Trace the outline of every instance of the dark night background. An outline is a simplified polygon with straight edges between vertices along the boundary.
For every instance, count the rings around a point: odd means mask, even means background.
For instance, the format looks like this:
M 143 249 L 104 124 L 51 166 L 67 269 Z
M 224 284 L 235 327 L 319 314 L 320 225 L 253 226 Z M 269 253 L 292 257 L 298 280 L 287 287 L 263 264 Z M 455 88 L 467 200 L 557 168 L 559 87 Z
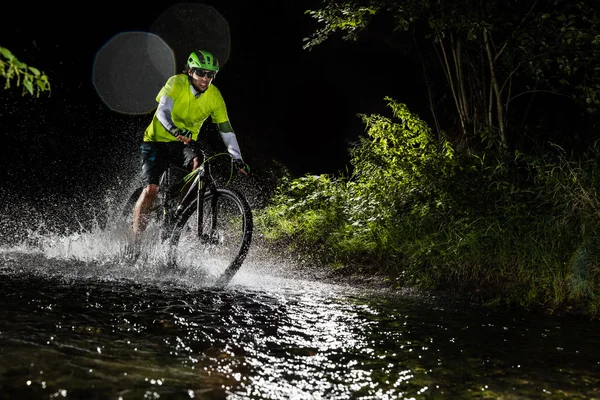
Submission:
M 224 95 L 233 127 L 237 134 L 245 160 L 251 165 L 256 182 L 274 161 L 284 164 L 295 175 L 345 172 L 348 164 L 348 144 L 364 132 L 364 126 L 357 113 L 387 113 L 384 96 L 388 95 L 408 104 L 415 112 L 425 103 L 425 89 L 419 86 L 419 73 L 405 60 L 400 60 L 375 39 L 358 44 L 333 39 L 310 51 L 302 49 L 303 38 L 309 36 L 317 26 L 315 21 L 303 12 L 320 7 L 320 1 L 290 2 L 227 2 L 202 2 L 213 7 L 228 21 L 230 33 L 230 55 L 214 83 Z M 178 2 L 146 3 L 118 3 L 113 1 L 100 3 L 65 14 L 52 3 L 34 7 L 26 14 L 1 27 L 0 46 L 8 48 L 19 60 L 38 68 L 49 76 L 52 87 L 52 95 L 43 94 L 38 98 L 20 96 L 20 88 L 0 91 L 0 130 L 4 139 L 0 156 L 4 197 L 10 201 L 13 191 L 35 193 L 80 193 L 110 187 L 117 178 L 137 173 L 137 151 L 143 132 L 152 115 L 127 115 L 112 111 L 100 99 L 92 84 L 92 67 L 97 51 L 120 31 L 151 31 L 153 22 L 169 7 Z M 180 72 L 183 64 L 181 53 L 176 55 L 176 72 Z

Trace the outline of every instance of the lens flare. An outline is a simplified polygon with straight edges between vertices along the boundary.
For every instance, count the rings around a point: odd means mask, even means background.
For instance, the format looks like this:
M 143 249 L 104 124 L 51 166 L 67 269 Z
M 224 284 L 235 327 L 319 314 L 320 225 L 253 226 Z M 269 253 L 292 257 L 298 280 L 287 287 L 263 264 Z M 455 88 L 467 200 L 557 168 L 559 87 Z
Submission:
M 145 32 L 123 32 L 110 39 L 96 54 L 93 66 L 93 84 L 96 91 L 106 105 L 112 110 L 126 114 L 146 114 L 153 110 L 157 105 L 155 97 L 169 77 L 175 74 L 175 61 L 173 52 L 163 39 L 157 35 Z
M 205 4 L 191 3 L 178 3 L 165 10 L 154 22 L 151 27 L 151 31 L 165 40 L 173 50 L 177 61 L 183 65 L 190 53 L 195 50 L 201 49 L 211 52 L 219 61 L 221 68 L 226 64 L 230 53 L 230 33 L 228 21 L 214 8 Z

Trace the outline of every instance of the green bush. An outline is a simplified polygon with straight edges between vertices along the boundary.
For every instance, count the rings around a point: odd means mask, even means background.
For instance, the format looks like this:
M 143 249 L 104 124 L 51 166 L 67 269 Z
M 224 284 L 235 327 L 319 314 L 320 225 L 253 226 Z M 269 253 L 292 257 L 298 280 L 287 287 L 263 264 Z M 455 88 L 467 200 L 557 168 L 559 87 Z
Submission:
M 568 157 L 562 149 L 540 155 L 527 155 L 516 152 L 509 158 L 502 154 L 455 154 L 446 141 L 435 138 L 427 125 L 403 105 L 387 98 L 393 118 L 376 115 L 362 116 L 368 132 L 351 147 L 352 174 L 348 177 L 312 176 L 283 180 L 268 206 L 258 213 L 259 226 L 270 240 L 288 243 L 308 254 L 317 254 L 321 262 L 335 266 L 360 266 L 362 271 L 377 270 L 387 273 L 400 284 L 436 290 L 454 290 L 481 303 L 541 307 L 548 310 L 575 308 L 590 315 L 600 314 L 598 295 L 600 277 L 598 176 L 599 154 L 596 147 L 575 160 Z

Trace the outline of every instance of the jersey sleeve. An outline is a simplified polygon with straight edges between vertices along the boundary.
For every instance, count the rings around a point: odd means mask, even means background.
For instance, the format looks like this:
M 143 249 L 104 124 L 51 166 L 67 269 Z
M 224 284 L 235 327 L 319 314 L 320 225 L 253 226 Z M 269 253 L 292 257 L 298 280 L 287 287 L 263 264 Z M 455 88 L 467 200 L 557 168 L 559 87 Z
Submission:
M 160 102 L 161 97 L 166 96 L 168 96 L 172 98 L 171 94 L 175 86 L 176 82 L 176 76 L 173 76 L 169 78 L 165 84 L 161 89 L 156 97 L 156 102 Z

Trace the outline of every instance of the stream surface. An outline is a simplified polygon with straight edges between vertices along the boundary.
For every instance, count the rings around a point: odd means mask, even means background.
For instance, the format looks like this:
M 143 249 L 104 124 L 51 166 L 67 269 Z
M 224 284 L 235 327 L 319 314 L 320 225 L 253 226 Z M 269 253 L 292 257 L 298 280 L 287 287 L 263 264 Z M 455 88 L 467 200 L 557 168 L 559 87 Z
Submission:
M 0 399 L 43 399 L 60 398 L 83 399 L 600 399 L 600 322 L 567 317 L 528 314 L 521 311 L 492 311 L 405 291 L 372 290 L 328 282 L 300 273 L 290 261 L 267 255 L 255 245 L 242 268 L 227 287 L 220 289 L 207 284 L 197 270 L 167 271 L 151 255 L 133 262 L 123 259 L 123 237 L 117 233 L 96 230 L 89 233 L 60 236 L 48 235 L 27 243 L 0 247 Z

